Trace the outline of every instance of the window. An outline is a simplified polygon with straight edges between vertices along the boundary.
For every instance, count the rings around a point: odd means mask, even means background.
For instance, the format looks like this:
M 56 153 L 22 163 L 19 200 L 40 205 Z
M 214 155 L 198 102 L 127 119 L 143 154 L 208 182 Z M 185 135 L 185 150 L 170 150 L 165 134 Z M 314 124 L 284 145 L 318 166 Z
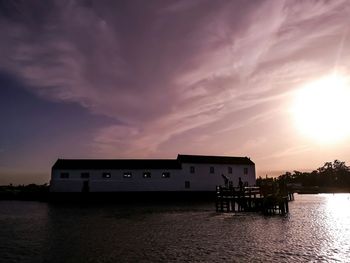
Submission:
M 190 188 L 190 181 L 185 181 L 185 188 L 188 189 Z
M 196 167 L 192 166 L 190 168 L 190 173 L 195 173 L 195 168 Z
M 102 176 L 104 178 L 111 178 L 111 173 L 103 173 Z
M 162 174 L 162 178 L 170 178 L 170 172 L 163 172 Z
M 69 173 L 65 172 L 60 174 L 60 178 L 64 179 L 68 179 L 69 177 Z
M 210 167 L 210 173 L 214 173 L 214 167 Z
M 90 177 L 89 173 L 85 172 L 81 173 L 81 178 L 85 178 L 85 179 Z
M 244 169 L 244 175 L 247 175 L 248 173 L 248 168 L 246 166 Z
M 151 173 L 149 172 L 144 172 L 143 174 L 143 178 L 151 178 Z
M 228 167 L 228 173 L 231 174 L 232 174 L 232 167 Z
M 132 177 L 132 173 L 130 172 L 126 172 L 123 174 L 123 178 L 131 178 Z

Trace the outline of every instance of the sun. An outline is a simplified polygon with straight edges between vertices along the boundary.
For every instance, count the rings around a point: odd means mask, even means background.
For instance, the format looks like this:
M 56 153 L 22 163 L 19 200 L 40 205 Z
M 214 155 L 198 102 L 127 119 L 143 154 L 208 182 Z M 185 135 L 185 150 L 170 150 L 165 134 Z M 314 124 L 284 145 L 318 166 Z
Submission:
M 348 79 L 343 76 L 339 76 L 334 74 L 310 83 L 301 88 L 296 92 L 292 109 L 292 114 L 295 120 L 296 126 L 302 134 L 311 138 L 321 143 L 325 143 L 330 144 L 338 142 L 344 139 L 350 135 L 350 122 L 349 118 L 350 114 L 350 87 Z

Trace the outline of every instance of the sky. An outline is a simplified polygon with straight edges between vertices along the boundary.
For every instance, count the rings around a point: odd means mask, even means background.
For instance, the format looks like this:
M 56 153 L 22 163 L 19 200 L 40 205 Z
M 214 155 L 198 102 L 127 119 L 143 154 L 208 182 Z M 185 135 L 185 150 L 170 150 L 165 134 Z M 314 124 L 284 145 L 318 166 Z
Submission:
M 177 154 L 248 156 L 256 163 L 257 176 L 275 176 L 292 170 L 307 171 L 321 167 L 325 162 L 337 159 L 350 164 L 350 132 L 338 140 L 318 141 L 316 133 L 306 136 L 301 130 L 293 110 L 295 99 L 300 89 L 335 72 L 341 74 L 346 81 L 350 67 L 350 3 L 345 0 L 319 1 L 268 0 L 262 1 L 217 0 L 139 1 L 135 0 L 121 1 L 77 1 L 73 0 L 41 1 L 0 1 L 0 184 L 39 183 L 49 182 L 51 167 L 58 158 L 176 158 Z M 329 111 L 337 106 L 335 101 L 322 106 L 326 109 L 321 125 L 332 125 L 333 116 L 338 115 L 347 123 L 348 107 L 339 112 Z M 304 103 L 311 106 L 310 97 L 304 97 Z M 330 83 L 328 91 L 334 87 Z

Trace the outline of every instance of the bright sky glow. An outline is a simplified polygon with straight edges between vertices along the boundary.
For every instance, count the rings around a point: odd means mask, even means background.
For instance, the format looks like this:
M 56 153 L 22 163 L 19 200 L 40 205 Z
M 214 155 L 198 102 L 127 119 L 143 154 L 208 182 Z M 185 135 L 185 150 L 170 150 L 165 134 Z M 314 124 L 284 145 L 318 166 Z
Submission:
M 286 171 L 315 169 L 328 161 L 338 159 L 350 164 L 349 94 L 347 74 L 350 70 L 349 0 L 320 1 L 276 0 L 254 1 L 237 0 L 233 1 L 191 0 L 105 1 L 51 0 L 47 1 L 0 1 L 0 184 L 39 183 L 48 182 L 52 164 L 59 158 L 175 158 L 178 153 L 189 154 L 248 156 L 255 162 L 258 176 L 278 176 Z M 335 68 L 344 75 L 336 77 L 328 76 Z
M 293 113 L 296 125 L 303 135 L 307 136 L 321 143 L 330 144 L 338 142 L 350 135 L 350 122 L 347 120 L 350 112 L 350 88 L 348 79 L 343 76 L 332 75 L 320 79 L 306 85 L 301 89 L 297 91 L 292 111 Z

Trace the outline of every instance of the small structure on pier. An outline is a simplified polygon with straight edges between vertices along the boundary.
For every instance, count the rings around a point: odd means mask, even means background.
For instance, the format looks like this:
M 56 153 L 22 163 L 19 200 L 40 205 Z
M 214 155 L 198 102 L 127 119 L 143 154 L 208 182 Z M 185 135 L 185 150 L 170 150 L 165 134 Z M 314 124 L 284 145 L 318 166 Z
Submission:
M 251 212 L 261 212 L 267 215 L 279 214 L 283 215 L 288 214 L 289 210 L 288 202 L 294 200 L 294 195 L 285 188 L 280 188 L 274 189 L 273 186 L 270 190 L 268 187 L 238 187 L 240 188 L 217 186 L 216 193 L 216 212 Z

